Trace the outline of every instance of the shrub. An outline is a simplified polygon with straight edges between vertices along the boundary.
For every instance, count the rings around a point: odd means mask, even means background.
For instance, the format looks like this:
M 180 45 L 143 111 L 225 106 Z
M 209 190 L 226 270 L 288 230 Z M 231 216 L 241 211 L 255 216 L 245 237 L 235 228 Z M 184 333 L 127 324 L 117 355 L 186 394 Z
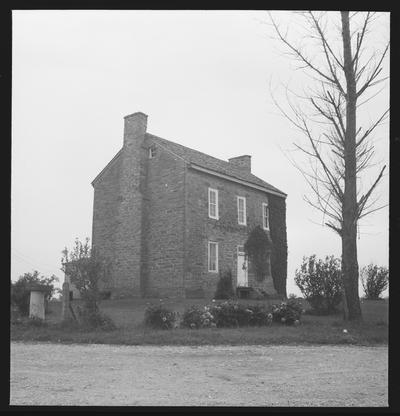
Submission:
M 263 300 L 268 298 L 269 296 L 269 294 L 265 291 L 261 289 L 257 288 L 252 288 L 252 289 L 248 296 L 249 299 L 259 300 Z
M 272 306 L 272 314 L 274 322 L 282 323 L 287 325 L 298 324 L 300 323 L 301 316 L 303 312 L 303 308 L 301 302 L 297 299 L 291 296 L 286 302 L 282 302 L 279 304 Z
M 218 305 L 214 305 L 211 312 L 214 316 L 217 327 L 235 327 L 239 326 L 239 321 L 243 324 L 243 318 L 238 320 L 238 315 L 243 311 L 239 312 L 239 304 L 234 301 L 225 301 Z
M 248 309 L 252 311 L 249 324 L 252 326 L 261 326 L 270 324 L 272 322 L 273 316 L 270 311 L 268 307 L 264 305 L 250 305 L 249 304 Z
M 227 301 L 217 305 L 213 305 L 211 308 L 211 313 L 215 320 L 217 327 L 238 327 L 245 326 L 266 325 L 270 323 L 272 319 L 272 316 L 265 305 L 251 305 L 241 304 L 235 301 Z
M 71 318 L 67 319 L 54 323 L 53 327 L 56 329 L 61 329 L 64 331 L 78 331 L 83 329 L 87 330 L 89 328 L 86 328 L 81 325 L 75 320 Z
M 216 326 L 215 318 L 212 312 L 211 313 L 212 307 L 204 306 L 204 308 L 199 308 L 196 306 L 192 306 L 185 310 L 183 315 L 181 325 L 184 327 L 195 329 L 208 327 L 212 327 Z
M 58 281 L 57 277 L 53 275 L 47 278 L 43 276 L 41 276 L 39 272 L 35 270 L 31 273 L 26 273 L 18 278 L 19 279 L 11 284 L 11 304 L 16 307 L 17 307 L 22 316 L 29 316 L 30 292 L 30 285 L 37 284 L 45 287 L 46 290 L 45 295 L 45 311 L 48 312 L 48 302 L 53 296 L 57 290 L 54 285 L 54 282 Z
M 31 317 L 26 321 L 26 325 L 28 326 L 37 327 L 42 327 L 47 326 L 47 322 L 39 318 L 35 317 Z
M 177 314 L 174 312 L 166 308 L 161 304 L 159 305 L 150 305 L 146 308 L 145 313 L 145 325 L 153 328 L 160 329 L 171 329 L 174 327 L 177 320 Z
M 308 257 L 303 257 L 303 262 L 299 270 L 295 271 L 295 283 L 300 289 L 304 297 L 309 303 L 314 311 L 319 314 L 328 314 L 335 313 L 342 299 L 342 290 L 341 269 L 340 260 L 332 256 L 326 256 L 325 260 L 319 259 L 317 260 L 315 255 Z
M 382 292 L 387 289 L 389 281 L 389 270 L 385 267 L 379 267 L 371 263 L 361 269 L 361 280 L 362 284 L 365 294 L 365 298 L 371 300 L 376 300 L 380 299 Z
M 62 269 L 80 293 L 86 311 L 82 314 L 86 316 L 101 316 L 99 313 L 98 304 L 103 297 L 103 293 L 100 289 L 100 282 L 106 282 L 110 269 L 110 265 L 99 253 L 94 247 L 90 248 L 89 238 L 86 238 L 84 244 L 76 238 L 73 250 L 69 251 L 66 247 L 62 252 L 63 256 L 61 260 L 62 265 Z M 95 318 L 94 320 L 102 318 Z
M 16 324 L 17 325 L 22 323 L 22 315 L 18 307 L 14 305 L 11 304 L 10 313 L 10 320 L 12 325 Z
M 103 300 L 110 300 L 111 298 L 111 291 L 109 290 L 105 290 L 107 291 L 100 291 L 100 299 Z
M 244 245 L 244 248 L 246 255 L 251 263 L 253 269 L 257 280 L 261 281 L 267 277 L 270 273 L 270 256 L 272 249 L 272 242 L 269 236 L 260 226 L 256 226 L 250 233 Z
M 220 272 L 220 276 L 217 285 L 216 291 L 214 297 L 216 299 L 229 299 L 234 298 L 235 294 L 234 293 L 232 277 L 232 273 L 230 269 L 229 269 L 224 272 L 225 273 Z
M 112 319 L 107 315 L 103 313 L 98 310 L 89 309 L 84 306 L 78 306 L 77 308 L 79 325 L 81 328 L 90 330 L 95 329 L 93 330 L 100 329 L 106 331 L 111 331 L 116 329 L 116 326 Z

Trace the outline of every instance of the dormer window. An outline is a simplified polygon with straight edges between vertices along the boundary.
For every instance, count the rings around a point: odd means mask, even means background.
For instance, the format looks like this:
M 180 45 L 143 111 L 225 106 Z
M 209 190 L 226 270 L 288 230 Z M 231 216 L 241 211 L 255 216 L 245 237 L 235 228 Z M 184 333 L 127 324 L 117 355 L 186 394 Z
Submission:
M 155 157 L 156 153 L 156 149 L 155 145 L 152 145 L 149 149 L 149 159 L 151 159 Z

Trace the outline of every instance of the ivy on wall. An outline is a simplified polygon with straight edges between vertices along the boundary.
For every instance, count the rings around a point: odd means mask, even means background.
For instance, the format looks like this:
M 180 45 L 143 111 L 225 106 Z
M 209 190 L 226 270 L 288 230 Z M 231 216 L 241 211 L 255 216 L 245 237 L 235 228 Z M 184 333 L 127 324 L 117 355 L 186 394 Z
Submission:
M 270 236 L 258 225 L 252 229 L 244 245 L 244 250 L 247 256 L 250 261 L 257 280 L 260 281 L 264 280 L 269 274 L 270 262 L 270 254 L 272 250 L 272 242 Z
M 286 222 L 286 203 L 285 199 L 276 196 L 270 195 L 269 200 L 270 226 L 270 236 L 273 243 L 273 249 L 271 255 L 271 270 L 274 286 L 278 294 L 282 295 L 286 297 L 287 265 L 287 245 Z

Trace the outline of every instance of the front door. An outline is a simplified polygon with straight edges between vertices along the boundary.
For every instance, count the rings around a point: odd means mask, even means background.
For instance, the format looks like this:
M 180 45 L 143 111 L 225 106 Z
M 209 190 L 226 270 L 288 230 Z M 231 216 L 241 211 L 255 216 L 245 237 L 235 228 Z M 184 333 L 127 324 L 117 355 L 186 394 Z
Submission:
M 247 269 L 248 263 L 245 257 L 244 248 L 243 246 L 238 246 L 237 253 L 237 286 L 246 287 L 248 286 L 248 271 Z

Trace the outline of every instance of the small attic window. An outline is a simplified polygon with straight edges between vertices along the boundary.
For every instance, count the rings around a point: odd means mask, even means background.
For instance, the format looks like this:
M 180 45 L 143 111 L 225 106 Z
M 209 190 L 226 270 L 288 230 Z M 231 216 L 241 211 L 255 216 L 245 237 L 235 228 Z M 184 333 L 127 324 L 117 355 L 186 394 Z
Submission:
M 149 149 L 149 159 L 151 159 L 155 157 L 156 153 L 156 149 L 155 145 L 152 145 Z

